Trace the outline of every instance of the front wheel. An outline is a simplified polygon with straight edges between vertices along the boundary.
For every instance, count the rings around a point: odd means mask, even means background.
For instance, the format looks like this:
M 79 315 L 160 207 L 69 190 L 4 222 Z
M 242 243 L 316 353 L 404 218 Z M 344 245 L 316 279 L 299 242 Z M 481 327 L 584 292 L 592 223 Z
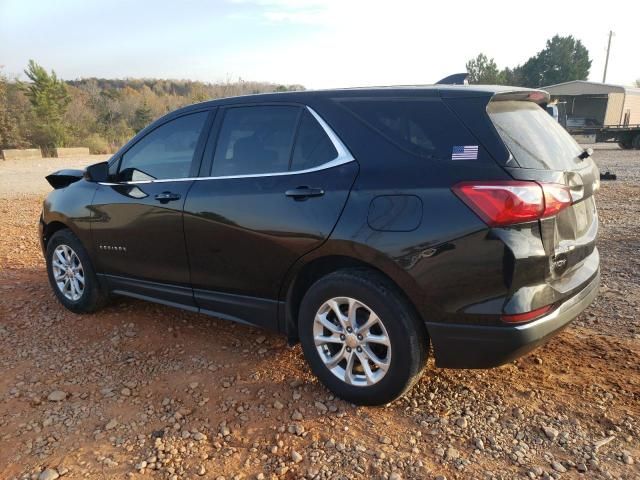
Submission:
M 392 283 L 375 271 L 364 269 L 350 269 L 333 273 L 317 281 L 306 294 L 301 305 L 299 315 L 299 334 L 304 354 L 313 372 L 330 390 L 343 399 L 362 405 L 378 405 L 387 403 L 397 398 L 407 391 L 419 377 L 426 360 L 428 345 L 428 337 L 424 325 L 404 298 Z
M 76 313 L 89 313 L 98 309 L 106 303 L 108 296 L 98 280 L 87 252 L 77 237 L 70 230 L 64 229 L 55 233 L 47 243 L 46 254 L 46 262 L 49 281 L 56 297 L 66 308 Z

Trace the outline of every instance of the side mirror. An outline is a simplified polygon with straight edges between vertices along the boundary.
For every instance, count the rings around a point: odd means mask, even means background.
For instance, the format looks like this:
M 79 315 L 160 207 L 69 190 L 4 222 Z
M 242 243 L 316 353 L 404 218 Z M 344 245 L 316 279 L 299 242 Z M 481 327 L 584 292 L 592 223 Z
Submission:
M 86 167 L 85 174 L 85 179 L 92 182 L 107 182 L 109 179 L 109 169 L 108 162 L 103 162 L 95 164 Z

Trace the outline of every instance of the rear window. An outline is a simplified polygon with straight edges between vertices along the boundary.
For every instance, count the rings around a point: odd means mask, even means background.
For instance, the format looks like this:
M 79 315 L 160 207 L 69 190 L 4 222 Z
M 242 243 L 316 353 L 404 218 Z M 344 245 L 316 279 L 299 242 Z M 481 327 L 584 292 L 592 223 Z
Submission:
M 526 101 L 494 101 L 489 103 L 487 110 L 490 117 L 500 136 L 520 166 L 526 168 L 558 170 L 570 170 L 575 167 L 578 155 L 582 152 L 581 148 L 559 123 L 537 104 Z
M 416 155 L 429 158 L 451 159 L 454 146 L 477 146 L 478 142 L 460 122 L 440 99 L 396 99 L 357 99 L 341 100 L 340 103 L 371 127 L 396 145 Z

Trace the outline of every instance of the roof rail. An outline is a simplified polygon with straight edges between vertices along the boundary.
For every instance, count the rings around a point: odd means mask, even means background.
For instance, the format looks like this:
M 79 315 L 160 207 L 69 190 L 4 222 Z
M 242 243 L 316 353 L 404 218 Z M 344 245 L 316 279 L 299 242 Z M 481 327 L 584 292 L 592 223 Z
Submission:
M 454 85 L 468 85 L 467 77 L 470 75 L 466 72 L 464 73 L 459 73 L 450 75 L 442 79 L 435 84 L 437 85 L 441 84 Z

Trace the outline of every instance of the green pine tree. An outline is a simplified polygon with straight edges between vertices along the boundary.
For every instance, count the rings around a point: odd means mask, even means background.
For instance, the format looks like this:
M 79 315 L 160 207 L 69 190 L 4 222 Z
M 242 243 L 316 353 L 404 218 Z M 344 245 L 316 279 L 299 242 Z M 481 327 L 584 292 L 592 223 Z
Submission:
M 24 71 L 30 82 L 19 84 L 30 102 L 35 121 L 33 132 L 33 142 L 46 150 L 50 150 L 56 147 L 64 146 L 67 138 L 67 130 L 63 118 L 66 110 L 71 100 L 64 81 L 58 79 L 54 71 L 49 74 L 45 69 L 34 61 L 30 59 L 28 68 Z

